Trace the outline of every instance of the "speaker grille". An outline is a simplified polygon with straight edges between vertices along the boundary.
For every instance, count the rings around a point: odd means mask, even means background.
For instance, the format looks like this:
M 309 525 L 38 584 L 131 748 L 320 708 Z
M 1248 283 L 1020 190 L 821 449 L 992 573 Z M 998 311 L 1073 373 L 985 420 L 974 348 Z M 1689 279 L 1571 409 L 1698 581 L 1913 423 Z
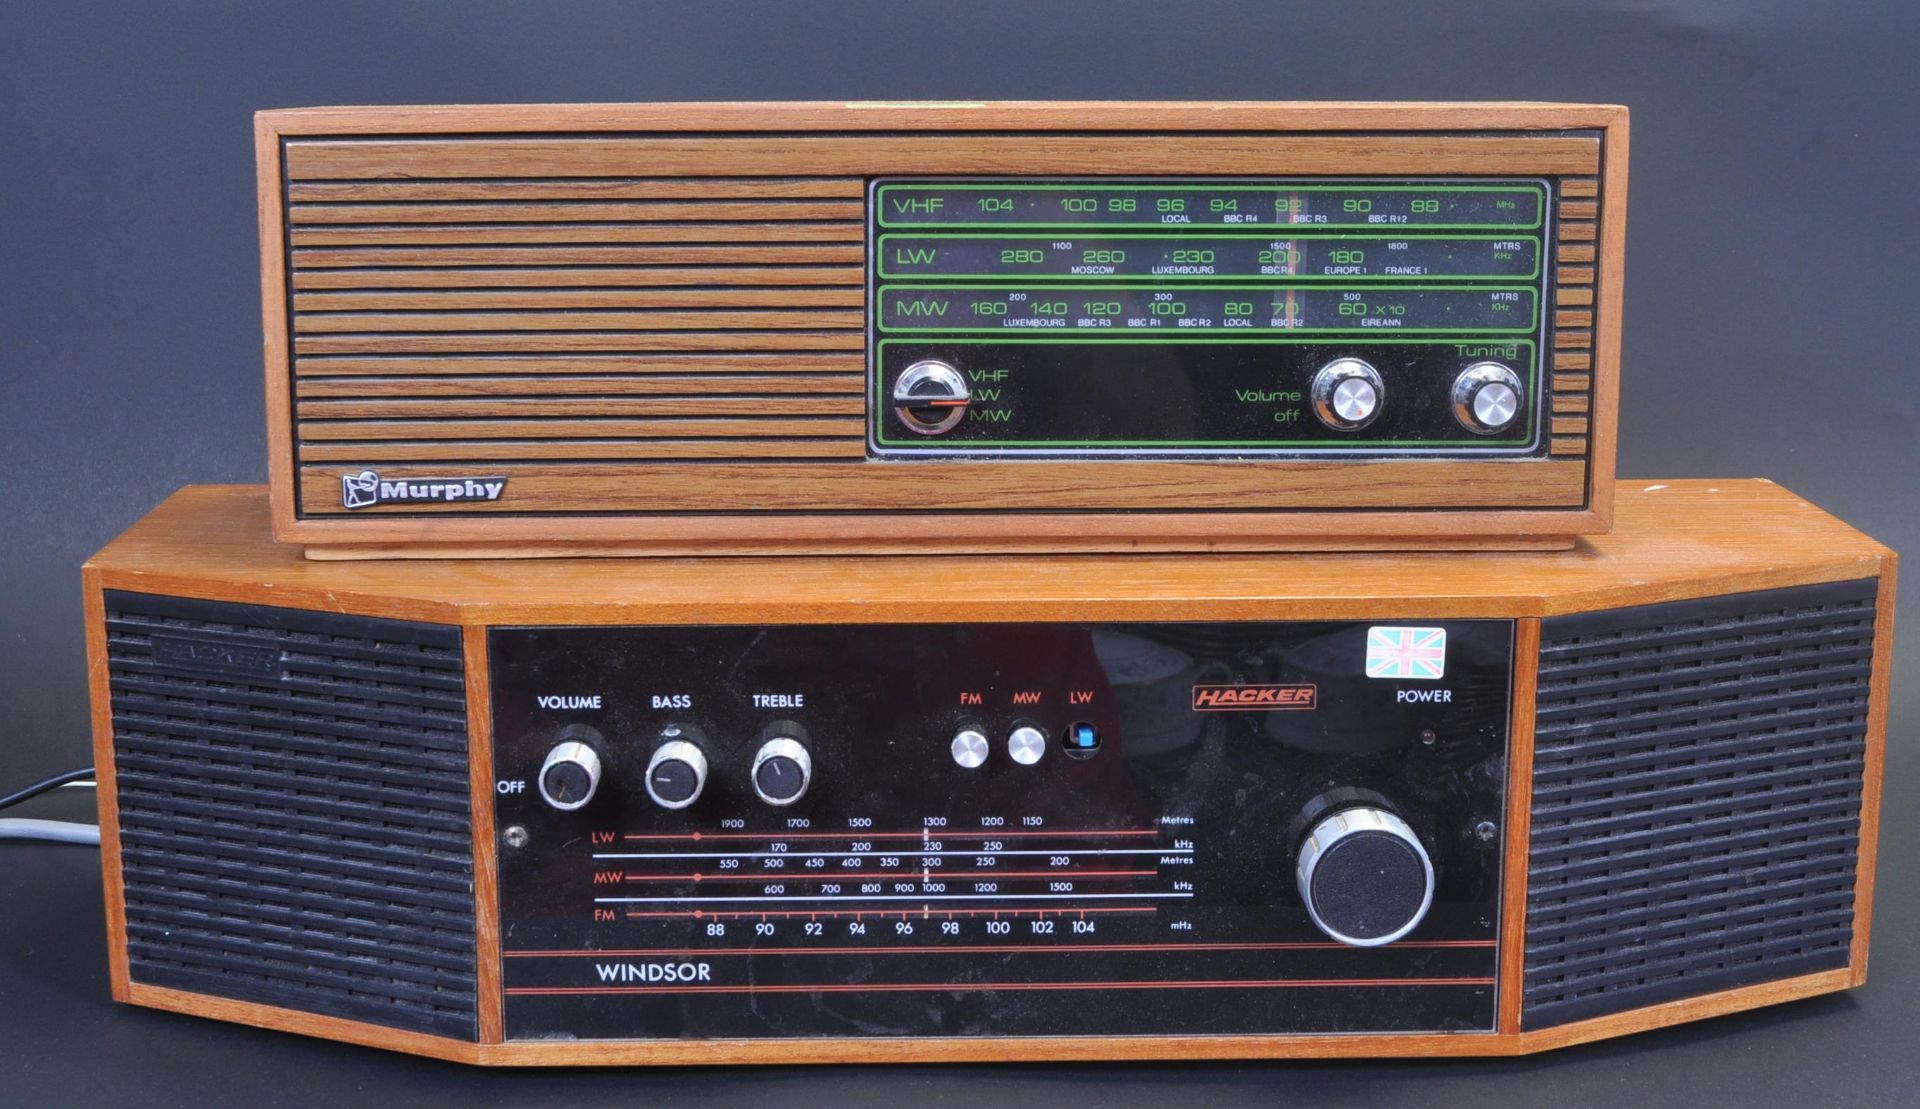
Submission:
M 107 594 L 108 651 L 129 960 L 133 981 L 468 1039 L 476 1035 L 475 938 L 461 638 L 456 628 L 127 593 Z
M 1542 626 L 1530 849 L 1523 1024 L 1539 1027 L 1848 964 L 1877 582 L 1866 580 L 1731 596 L 1546 620 Z

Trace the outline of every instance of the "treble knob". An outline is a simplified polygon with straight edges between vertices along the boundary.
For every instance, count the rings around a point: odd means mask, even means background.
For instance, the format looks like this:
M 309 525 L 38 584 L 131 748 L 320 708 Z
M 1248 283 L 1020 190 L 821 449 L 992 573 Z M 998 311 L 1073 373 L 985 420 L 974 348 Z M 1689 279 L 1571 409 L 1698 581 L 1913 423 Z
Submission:
M 1426 848 L 1409 824 L 1383 808 L 1364 805 L 1339 810 L 1318 820 L 1301 843 L 1296 864 L 1297 888 L 1313 922 L 1331 939 L 1356 947 L 1380 946 L 1402 938 L 1420 924 L 1431 907 L 1435 885 L 1434 870 Z

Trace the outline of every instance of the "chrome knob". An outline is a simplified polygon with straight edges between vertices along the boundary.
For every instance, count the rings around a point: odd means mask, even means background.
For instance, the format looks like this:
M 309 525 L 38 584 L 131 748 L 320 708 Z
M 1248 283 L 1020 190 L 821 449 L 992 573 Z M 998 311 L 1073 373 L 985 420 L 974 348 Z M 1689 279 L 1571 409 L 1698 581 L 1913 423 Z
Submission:
M 986 763 L 990 750 L 990 745 L 986 736 L 979 731 L 968 728 L 955 733 L 950 745 L 950 752 L 955 763 L 965 769 L 975 769 Z
M 557 744 L 550 750 L 541 767 L 537 781 L 538 791 L 545 802 L 559 811 L 573 811 L 582 808 L 592 800 L 600 780 L 602 771 L 601 761 L 595 750 L 586 743 L 574 739 Z
M 696 744 L 684 739 L 670 738 L 655 749 L 647 766 L 645 784 L 647 794 L 656 804 L 668 809 L 683 809 L 693 804 L 701 794 L 708 772 L 708 764 L 703 752 Z M 677 728 L 666 734 L 679 735 Z
M 1311 386 L 1311 401 L 1316 414 L 1323 424 L 1337 430 L 1350 431 L 1362 429 L 1377 419 L 1386 395 L 1380 374 L 1369 364 L 1357 358 L 1341 358 L 1326 364 L 1316 373 Z
M 788 737 L 777 737 L 764 742 L 756 754 L 751 767 L 750 776 L 755 792 L 764 802 L 777 807 L 789 805 L 799 800 L 809 788 L 812 768 L 810 754 L 800 741 Z
M 896 380 L 891 394 L 896 412 L 907 427 L 918 434 L 930 436 L 941 434 L 957 426 L 964 417 L 971 400 L 969 388 L 960 372 L 945 362 L 930 359 L 912 363 Z
M 1430 856 L 1415 832 L 1399 817 L 1381 808 L 1366 806 L 1342 809 L 1317 821 L 1300 846 L 1296 864 L 1296 886 L 1312 920 L 1330 938 L 1353 947 L 1383 946 L 1401 938 L 1416 928 L 1430 910 L 1436 882 Z
M 1019 725 L 1008 734 L 1007 745 L 1009 756 L 1017 763 L 1030 766 L 1039 762 L 1046 752 L 1047 740 L 1044 732 L 1031 725 Z
M 1521 381 L 1512 369 L 1498 362 L 1480 362 L 1469 366 L 1458 376 L 1450 393 L 1454 415 L 1461 425 L 1476 434 L 1491 435 L 1505 430 L 1513 424 L 1522 409 L 1523 393 Z

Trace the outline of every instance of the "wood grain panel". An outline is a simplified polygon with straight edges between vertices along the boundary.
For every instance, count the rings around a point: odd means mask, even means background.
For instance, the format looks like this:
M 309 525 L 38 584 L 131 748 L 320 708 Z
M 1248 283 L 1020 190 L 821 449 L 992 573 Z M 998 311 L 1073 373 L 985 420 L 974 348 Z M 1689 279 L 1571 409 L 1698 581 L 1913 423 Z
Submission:
M 1439 558 L 1419 553 L 1352 553 L 1336 560 L 1314 555 L 1027 555 L 1013 565 L 1002 555 L 951 556 L 931 579 L 922 560 L 893 558 L 571 559 L 515 564 L 400 560 L 347 564 L 305 559 L 297 547 L 273 542 L 267 528 L 267 495 L 260 486 L 198 486 L 176 494 L 91 560 L 106 587 L 457 624 L 635 624 L 884 622 L 925 620 L 932 600 L 976 621 L 1342 619 L 1421 612 L 1439 618 L 1530 618 L 1877 576 L 1887 564 L 1888 549 L 1779 486 L 1756 479 L 1665 479 L 1622 486 L 1613 533 L 1585 538 L 1572 550 L 1548 556 L 1466 551 Z M 844 525 L 829 517 L 819 535 Z
M 864 397 L 781 395 L 751 398 L 715 397 L 516 399 L 509 409 L 498 399 L 313 400 L 300 402 L 296 408 L 302 420 L 458 419 L 495 418 L 507 410 L 519 418 L 564 417 L 585 419 L 660 416 L 730 416 L 861 415 L 865 412 Z
M 737 351 L 751 343 L 751 349 L 810 351 L 864 351 L 864 331 L 774 330 L 760 331 L 588 332 L 549 333 L 503 332 L 473 335 L 443 335 L 423 334 L 314 336 L 297 338 L 293 346 L 297 355 L 336 354 L 488 353 L 581 353 L 599 351 L 645 352 L 666 351 Z
M 468 311 L 480 309 L 559 309 L 781 307 L 861 307 L 865 301 L 864 290 L 858 287 L 819 288 L 774 286 L 665 288 L 636 291 L 601 289 L 493 289 L 429 292 L 309 292 L 296 294 L 294 306 L 297 312 L 386 312 L 421 309 Z
M 748 373 L 757 374 L 826 372 L 864 374 L 864 354 L 805 352 L 729 352 L 707 353 L 642 353 L 611 355 L 461 356 L 407 357 L 317 357 L 302 359 L 299 369 L 302 376 L 532 374 L 554 375 L 632 373 L 684 374 L 689 373 Z
M 644 331 L 737 329 L 741 330 L 859 328 L 866 320 L 862 312 L 827 309 L 793 310 L 734 309 L 609 312 L 582 311 L 461 313 L 451 312 L 393 313 L 351 313 L 343 315 L 296 314 L 294 322 L 296 333 L 450 332 L 611 330 Z
M 1885 781 L 1885 765 L 1895 629 L 1895 597 L 1897 590 L 1898 556 L 1890 550 L 1880 568 L 1874 626 L 1874 648 L 1869 688 L 1859 847 L 1854 895 L 1854 924 L 1849 953 L 1848 981 L 1853 987 L 1866 983 L 1869 942 L 1873 924 L 1879 836 Z
M 911 479 L 875 483 L 861 466 L 730 465 L 723 464 L 632 466 L 557 463 L 538 467 L 498 466 L 514 495 L 499 502 L 454 505 L 464 513 L 522 514 L 526 503 L 537 503 L 548 512 L 735 512 L 786 501 L 800 482 L 808 489 L 808 508 L 823 511 L 993 511 L 1055 509 L 1182 509 L 1465 507 L 1492 503 L 1541 507 L 1569 507 L 1583 501 L 1585 473 L 1579 463 L 1515 462 L 1490 471 L 1471 462 L 1401 461 L 1357 468 L 1334 463 L 1277 463 L 1255 468 L 1227 462 L 1060 462 L 1041 467 L 1020 463 L 975 461 L 959 465 L 923 464 L 913 467 Z M 340 470 L 304 468 L 301 478 L 310 512 L 338 510 Z M 416 516 L 435 512 L 432 506 L 401 504 L 358 510 L 353 517 L 362 521 L 388 514 Z M 381 470 L 386 478 L 436 477 L 432 468 L 400 467 Z M 1125 480 L 1105 479 L 1118 468 Z
M 668 246 L 600 246 L 544 245 L 481 247 L 416 248 L 380 247 L 296 250 L 291 259 L 299 269 L 359 267 L 454 266 L 522 267 L 527 266 L 677 265 L 686 264 L 760 262 L 771 264 L 802 263 L 860 263 L 865 257 L 863 244 L 797 244 L 785 242 L 765 245 L 687 243 Z
M 813 198 L 862 198 L 865 194 L 865 180 L 859 177 L 735 178 L 703 178 L 685 177 L 584 180 L 523 180 L 510 177 L 492 180 L 452 181 L 381 181 L 294 182 L 287 190 L 290 203 L 329 202 L 398 201 L 615 200 Z
M 295 204 L 288 206 L 289 221 L 293 226 L 407 224 L 481 224 L 499 222 L 536 222 L 557 224 L 596 221 L 710 221 L 863 220 L 865 208 L 863 200 L 798 200 L 757 198 L 750 200 L 593 202 L 447 203 L 371 204 Z
M 289 180 L 404 177 L 449 178 L 524 176 L 575 177 L 661 175 L 948 174 L 1109 174 L 1123 166 L 1205 166 L 1215 174 L 1588 174 L 1596 171 L 1600 142 L 1584 136 L 1287 135 L 1227 136 L 1193 134 L 1169 136 L 1040 134 L 866 136 L 790 135 L 773 138 L 723 137 L 574 138 L 287 140 L 283 150 Z
M 1534 743 L 1541 625 L 1539 619 L 1522 619 L 1515 623 L 1510 725 L 1506 782 L 1499 945 L 1498 1031 L 1507 1034 L 1520 1032 L 1525 960 L 1526 911 L 1529 866 L 1528 851 L 1532 802 Z
M 823 512 L 849 481 L 907 486 L 952 464 L 865 460 L 850 449 L 866 436 L 858 411 L 791 421 L 762 398 L 864 397 L 864 388 L 804 376 L 822 368 L 865 375 L 865 196 L 870 175 L 935 173 L 1108 174 L 1118 167 L 1178 165 L 1200 174 L 1521 174 L 1556 178 L 1558 224 L 1570 238 L 1556 243 L 1556 367 L 1566 369 L 1615 323 L 1568 263 L 1596 263 L 1595 241 L 1575 226 L 1610 219 L 1612 149 L 1626 134 L 1624 109 L 1573 105 L 833 105 L 828 104 L 367 109 L 263 113 L 258 124 L 264 245 L 275 216 L 262 287 L 278 287 L 279 335 L 268 334 L 270 410 L 276 423 L 273 480 L 289 505 L 275 521 L 281 535 L 309 540 L 348 533 L 295 518 L 299 488 L 324 484 L 364 441 L 363 462 L 520 466 L 615 463 L 601 480 L 648 484 L 676 456 L 716 479 L 709 514 L 736 514 L 738 533 L 776 542 L 790 520 L 716 490 L 729 462 L 811 459 L 831 498 L 818 506 L 804 472 L 779 503 Z M 1482 463 L 1482 477 L 1462 478 L 1446 511 L 1472 515 L 1527 546 L 1603 525 L 1609 473 L 1586 468 L 1578 499 L 1526 496 L 1508 463 Z M 1382 515 L 1346 524 L 1317 498 L 1238 511 L 1246 521 L 1267 512 L 1266 538 L 1325 544 L 1342 532 L 1376 541 L 1393 525 L 1426 537 L 1476 538 L 1434 513 L 1383 514 L 1428 504 L 1434 493 L 1415 478 L 1405 505 L 1379 497 L 1374 478 L 1416 471 L 1367 463 L 1360 509 Z M 1547 425 L 1552 467 L 1578 468 L 1612 428 L 1597 400 L 1578 410 L 1557 402 L 1592 391 L 1588 377 L 1554 373 L 1538 405 L 1563 419 Z M 654 403 L 700 400 L 702 385 L 665 376 L 732 369 L 794 375 L 786 386 L 738 376 L 711 383 L 736 415 L 684 418 L 653 413 L 716 410 Z M 1136 470 L 1107 463 L 1074 479 L 1105 488 L 1071 494 L 1091 503 L 1123 495 Z M 772 357 L 749 366 L 675 365 L 677 358 Z M 1544 508 L 1555 515 L 1514 531 L 1511 511 Z M 1041 512 L 1026 478 L 1007 503 Z M 548 530 L 547 541 L 583 534 L 572 517 Z M 1131 525 L 1168 527 L 1173 504 Z M 1212 500 L 1181 510 L 1219 517 L 1219 491 Z M 439 515 L 421 536 L 446 537 L 450 516 Z M 532 380 L 607 374 L 611 382 Z M 1211 526 L 1208 542 L 1239 543 Z M 1120 520 L 1096 527 L 1112 543 Z M 473 513 L 490 526 L 509 517 Z M 764 447 L 745 428 L 771 434 Z
M 540 268 L 416 269 L 371 268 L 365 269 L 300 270 L 291 281 L 296 292 L 322 290 L 529 289 L 549 289 L 674 286 L 719 286 L 737 290 L 744 286 L 779 286 L 799 294 L 798 286 L 837 285 L 860 290 L 864 271 L 858 267 L 779 265 L 721 267 L 676 264 L 653 267 Z M 752 258 L 752 248 L 742 248 L 742 258 Z M 805 303 L 797 299 L 782 303 Z
M 716 374 L 563 377 L 544 375 L 469 377 L 432 376 L 420 378 L 305 377 L 296 382 L 295 393 L 301 399 L 337 397 L 442 397 L 613 396 L 699 394 L 861 394 L 864 388 L 864 376 L 856 374 L 777 373 L 760 375 Z
M 594 439 L 565 440 L 373 441 L 354 441 L 349 443 L 303 442 L 300 449 L 303 463 L 341 462 L 359 465 L 414 461 L 451 460 L 470 464 L 479 459 L 491 461 L 617 460 L 808 459 L 853 461 L 865 458 L 866 449 L 855 428 L 854 434 L 817 438 L 774 438 L 756 434 L 741 434 L 720 438 L 661 438 L 650 440 Z M 683 429 L 682 434 L 704 434 L 704 428 Z
M 761 243 L 858 242 L 865 236 L 861 222 L 724 223 L 572 224 L 400 225 L 379 227 L 295 228 L 288 236 L 293 247 L 448 246 L 504 244 L 687 243 L 739 242 Z
M 865 420 L 838 418 L 779 418 L 707 417 L 637 420 L 567 418 L 551 420 L 486 419 L 463 421 L 348 421 L 342 420 L 308 423 L 301 427 L 302 441 L 555 439 L 802 437 L 830 437 L 862 441 Z

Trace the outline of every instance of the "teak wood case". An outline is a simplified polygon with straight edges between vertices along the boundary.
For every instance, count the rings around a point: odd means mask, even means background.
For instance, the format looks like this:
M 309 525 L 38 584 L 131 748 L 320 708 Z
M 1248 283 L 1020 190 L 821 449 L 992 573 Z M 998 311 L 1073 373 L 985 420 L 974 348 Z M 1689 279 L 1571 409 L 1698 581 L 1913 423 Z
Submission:
M 1055 550 L 1550 548 L 1608 528 L 1611 515 L 1627 177 L 1627 111 L 1622 107 L 1527 103 L 1040 103 L 692 104 L 297 109 L 260 112 L 256 127 L 273 530 L 314 557 Z M 1555 181 L 1542 359 L 1542 453 L 1511 459 L 914 460 L 870 458 L 866 437 L 867 185 L 880 175 L 1145 175 L 1195 176 L 1526 175 Z M 343 509 L 341 476 L 373 468 L 389 479 L 487 473 L 510 479 L 500 501 Z
M 125 1002 L 461 1061 L 496 1065 L 1489 1055 L 1528 1053 L 1856 986 L 1865 981 L 1891 653 L 1895 562 L 1892 552 L 1776 486 L 1756 480 L 1657 484 L 1623 494 L 1618 531 L 1556 554 L 1364 554 L 1333 560 L 1295 555 L 951 559 L 955 572 L 930 578 L 904 559 L 557 561 L 539 564 L 393 562 L 374 566 L 309 561 L 269 539 L 266 492 L 254 487 L 195 487 L 178 494 L 96 556 L 84 570 L 113 995 Z M 1515 646 L 1496 1032 L 1403 1035 L 886 1038 L 696 1041 L 506 1042 L 502 1035 L 486 628 L 504 625 L 633 625 L 918 622 L 934 611 L 964 622 L 1370 619 L 1415 612 L 1438 619 L 1486 617 L 1514 621 Z M 122 701 L 127 646 L 108 637 L 112 600 L 132 593 L 164 606 L 216 601 L 264 606 L 310 624 L 374 618 L 414 621 L 436 636 L 430 671 L 465 676 L 464 697 L 442 705 L 442 719 L 466 721 L 441 767 L 449 812 L 470 792 L 470 844 L 454 830 L 447 865 L 472 885 L 436 886 L 466 1009 L 437 1013 L 432 1034 L 167 985 L 151 950 L 171 950 L 151 919 L 179 906 L 129 903 L 132 882 L 149 898 L 152 837 L 179 848 L 153 813 L 154 763 L 128 753 L 153 738 L 140 700 Z M 1788 752 L 1741 786 L 1789 800 L 1823 774 L 1845 783 L 1834 833 L 1845 843 L 1825 925 L 1829 953 L 1815 970 L 1780 953 L 1816 916 L 1772 867 L 1794 867 L 1793 850 L 1769 851 L 1741 888 L 1766 880 L 1758 924 L 1777 946 L 1746 949 L 1736 986 L 1633 983 L 1636 954 L 1623 955 L 1628 992 L 1609 1009 L 1555 993 L 1559 964 L 1542 953 L 1569 915 L 1563 898 L 1535 886 L 1564 879 L 1566 824 L 1568 705 L 1591 698 L 1568 671 L 1600 672 L 1602 693 L 1618 680 L 1606 658 L 1623 626 L 1654 654 L 1681 645 L 1651 702 L 1672 704 L 1665 690 L 1742 679 L 1745 665 L 1710 664 L 1697 617 L 1711 607 L 1708 629 L 1725 628 L 1765 660 L 1785 627 L 1797 658 L 1761 667 L 1779 672 L 1846 650 L 1845 662 L 1805 681 L 1838 681 L 1846 692 L 1813 720 L 1747 719 L 1755 703 L 1714 718 L 1715 751 L 1803 726 L 1846 743 L 1821 766 L 1802 763 L 1803 737 L 1773 745 Z M 1573 914 L 1584 927 L 1613 910 L 1642 911 L 1646 880 L 1636 864 L 1617 899 Z M 236 922 L 240 937 L 284 937 L 326 922 L 278 916 Z M 1661 803 L 1686 809 L 1729 788 L 1723 772 L 1712 772 Z M 1725 889 L 1728 841 L 1712 841 L 1692 865 Z M 1574 801 L 1590 807 L 1617 785 L 1612 766 Z M 1704 943 L 1722 956 L 1742 930 L 1707 928 Z M 1726 902 L 1717 892 L 1696 903 L 1706 921 Z M 217 916 L 237 908 L 188 900 L 190 911 Z M 126 796 L 140 797 L 137 832 L 122 809 Z M 1622 715 L 1648 711 L 1645 685 L 1638 694 Z M 1696 693 L 1687 714 L 1720 695 Z M 130 848 L 148 860 L 128 871 Z M 215 664 L 247 667 L 244 654 Z

